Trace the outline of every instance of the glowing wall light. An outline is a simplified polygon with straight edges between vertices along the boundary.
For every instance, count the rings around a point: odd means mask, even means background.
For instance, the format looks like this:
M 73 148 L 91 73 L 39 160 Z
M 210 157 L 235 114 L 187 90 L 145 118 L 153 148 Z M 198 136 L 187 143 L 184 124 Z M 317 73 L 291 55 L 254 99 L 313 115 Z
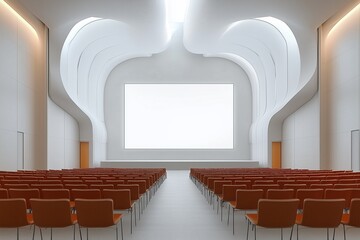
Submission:
M 19 14 L 9 5 L 4 0 L 0 0 L 0 5 L 4 7 L 12 14 L 24 24 L 36 37 L 38 40 L 38 35 L 36 31 L 30 23 L 28 22 Z
M 166 0 L 166 6 L 167 16 L 167 20 L 171 22 L 182 23 L 184 22 L 185 17 L 189 2 L 189 0 Z
M 329 32 L 328 35 L 328 37 L 335 32 L 336 32 L 337 29 L 348 20 L 351 19 L 351 18 L 356 16 L 356 13 L 359 9 L 360 11 L 360 4 L 359 4 L 355 7 L 343 17 L 337 22 Z

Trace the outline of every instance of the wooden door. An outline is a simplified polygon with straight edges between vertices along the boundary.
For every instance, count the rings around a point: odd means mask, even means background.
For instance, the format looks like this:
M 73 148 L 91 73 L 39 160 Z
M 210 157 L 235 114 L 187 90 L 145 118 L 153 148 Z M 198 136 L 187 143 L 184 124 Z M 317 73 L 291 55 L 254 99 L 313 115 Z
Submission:
M 89 168 L 89 142 L 80 142 L 80 168 Z
M 272 168 L 281 168 L 281 142 L 272 142 Z

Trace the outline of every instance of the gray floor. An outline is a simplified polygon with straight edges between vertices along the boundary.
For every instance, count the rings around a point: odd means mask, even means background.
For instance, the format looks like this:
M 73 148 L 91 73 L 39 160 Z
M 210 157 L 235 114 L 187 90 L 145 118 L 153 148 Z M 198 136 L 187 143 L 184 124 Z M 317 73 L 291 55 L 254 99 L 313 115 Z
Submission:
M 219 214 L 209 205 L 204 197 L 193 183 L 188 176 L 188 171 L 168 171 L 168 177 L 157 192 L 142 215 L 132 235 L 130 233 L 130 217 L 126 215 L 124 218 L 124 239 L 129 240 L 182 240 L 186 239 L 197 240 L 220 240 L 246 239 L 246 224 L 243 213 L 237 212 L 235 218 L 236 229 L 234 235 L 232 234 L 231 221 L 228 227 L 225 221 L 221 222 Z M 105 229 L 89 229 L 89 239 L 104 240 L 111 239 L 115 239 L 115 228 L 109 228 Z M 318 229 L 300 228 L 299 233 L 300 239 L 309 239 L 313 240 L 322 239 L 326 239 L 326 230 Z M 280 230 L 276 229 L 258 229 L 257 239 L 273 240 L 280 239 Z M 65 229 L 53 229 L 53 239 L 72 239 L 72 228 Z M 12 229 L 0 229 L 0 239 L 16 239 L 16 231 Z M 347 228 L 347 239 L 359 239 L 360 229 L 352 228 Z M 31 239 L 32 230 L 28 227 L 20 229 L 20 239 Z M 343 239 L 342 227 L 337 229 L 336 239 Z M 50 239 L 50 230 L 44 230 L 44 239 Z M 284 239 L 289 239 L 290 230 L 284 230 Z M 80 239 L 78 229 L 76 228 L 76 239 Z M 41 239 L 37 230 L 35 239 Z M 252 231 L 249 239 L 254 239 Z M 296 239 L 296 231 L 292 239 Z M 86 235 L 84 230 L 83 235 Z M 224 217 L 226 220 L 226 213 Z

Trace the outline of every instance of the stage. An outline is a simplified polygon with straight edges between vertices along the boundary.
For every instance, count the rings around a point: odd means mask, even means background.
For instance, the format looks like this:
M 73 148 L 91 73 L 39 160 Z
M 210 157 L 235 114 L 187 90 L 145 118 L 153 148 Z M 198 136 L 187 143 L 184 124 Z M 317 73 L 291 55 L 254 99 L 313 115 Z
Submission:
M 165 168 L 169 170 L 188 170 L 191 168 L 255 168 L 259 167 L 259 162 L 254 160 L 106 160 L 101 162 L 101 167 L 112 168 Z

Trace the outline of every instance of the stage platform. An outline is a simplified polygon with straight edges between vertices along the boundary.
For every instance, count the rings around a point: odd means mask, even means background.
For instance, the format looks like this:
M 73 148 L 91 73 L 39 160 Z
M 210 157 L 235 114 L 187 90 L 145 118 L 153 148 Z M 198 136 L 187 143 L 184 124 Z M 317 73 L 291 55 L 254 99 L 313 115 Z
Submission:
M 101 167 L 114 168 L 165 168 L 169 170 L 188 170 L 191 168 L 255 168 L 259 167 L 259 162 L 254 160 L 106 160 L 101 162 Z

